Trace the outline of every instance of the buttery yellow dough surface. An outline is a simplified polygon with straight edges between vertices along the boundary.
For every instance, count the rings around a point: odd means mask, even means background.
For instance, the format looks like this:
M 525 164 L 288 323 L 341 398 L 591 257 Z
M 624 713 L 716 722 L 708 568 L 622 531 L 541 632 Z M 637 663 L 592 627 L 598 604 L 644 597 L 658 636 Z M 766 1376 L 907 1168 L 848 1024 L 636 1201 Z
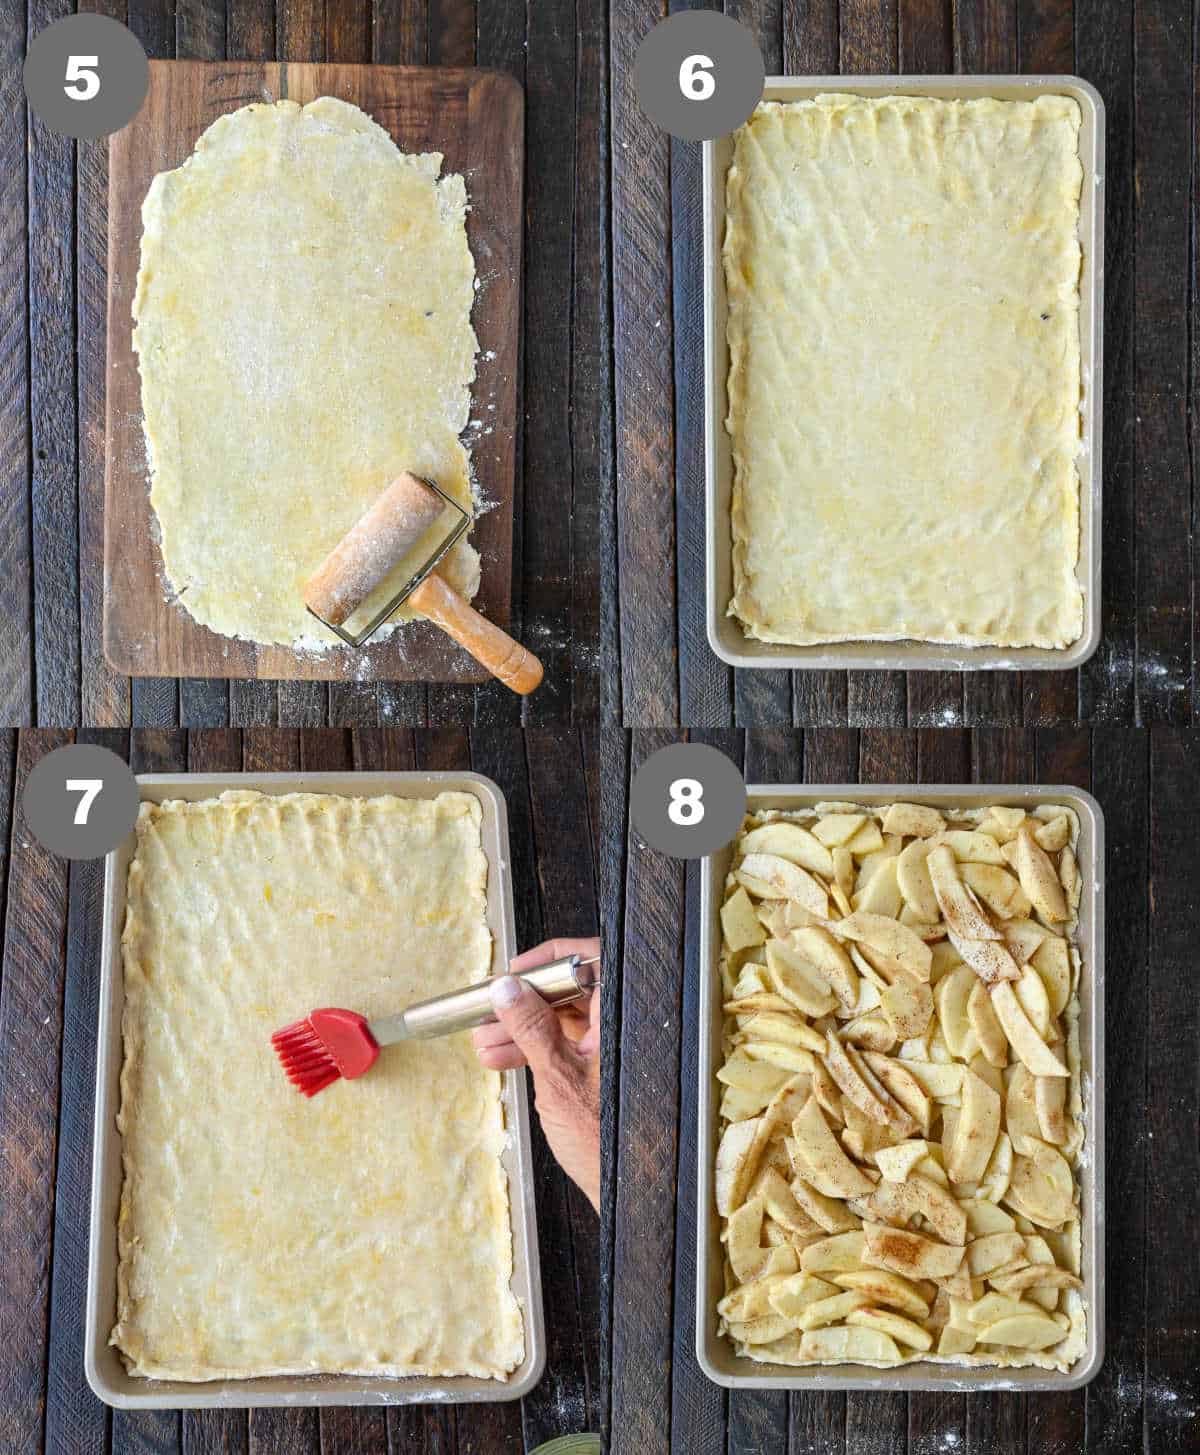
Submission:
M 798 103 L 762 103 L 738 132 L 727 180 L 726 274 L 730 360 L 728 420 L 735 470 L 732 505 L 734 596 L 728 607 L 751 638 L 794 644 L 855 639 L 910 639 L 971 645 L 1064 647 L 1082 634 L 1082 598 L 1075 574 L 1079 543 L 1079 200 L 1078 105 L 1064 96 L 1020 102 L 826 96 Z
M 133 1374 L 195 1381 L 286 1373 L 503 1376 L 523 1359 L 523 1321 L 511 1288 L 512 1248 L 499 1075 L 480 1067 L 467 1036 L 387 1047 L 369 1074 L 306 1099 L 287 1083 L 270 1042 L 271 1032 L 322 1005 L 346 1006 L 374 1016 L 487 976 L 491 963 L 479 805 L 472 795 L 445 792 L 433 800 L 232 793 L 210 801 L 142 806 L 130 871 L 123 945 L 125 1005 L 121 1113 L 125 1177 L 119 1219 L 118 1319 L 112 1335 Z
M 353 105 L 325 96 L 303 107 L 289 101 L 247 106 L 212 123 L 182 167 L 155 177 L 143 205 L 141 262 L 133 311 L 152 490 L 169 585 L 194 619 L 220 633 L 261 642 L 321 646 L 338 640 L 304 610 L 302 588 L 330 550 L 403 468 L 431 477 L 470 510 L 469 456 L 458 436 L 467 424 L 477 342 L 470 320 L 476 274 L 465 231 L 466 191 L 460 175 L 438 178 L 442 154 L 405 155 L 382 128 Z M 351 620 L 356 628 L 397 590 L 447 532 L 448 511 Z M 441 570 L 468 597 L 479 588 L 479 556 L 464 539 Z

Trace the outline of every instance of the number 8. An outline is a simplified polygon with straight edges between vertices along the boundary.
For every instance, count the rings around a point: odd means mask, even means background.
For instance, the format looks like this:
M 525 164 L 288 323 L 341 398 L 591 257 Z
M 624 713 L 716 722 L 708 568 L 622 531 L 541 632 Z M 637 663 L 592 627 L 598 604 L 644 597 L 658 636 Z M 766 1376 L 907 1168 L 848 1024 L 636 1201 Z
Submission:
M 668 817 L 672 823 L 678 826 L 692 827 L 702 821 L 705 811 L 702 801 L 703 786 L 698 780 L 687 778 L 675 780 L 670 786 L 669 793 L 670 801 L 668 809 Z

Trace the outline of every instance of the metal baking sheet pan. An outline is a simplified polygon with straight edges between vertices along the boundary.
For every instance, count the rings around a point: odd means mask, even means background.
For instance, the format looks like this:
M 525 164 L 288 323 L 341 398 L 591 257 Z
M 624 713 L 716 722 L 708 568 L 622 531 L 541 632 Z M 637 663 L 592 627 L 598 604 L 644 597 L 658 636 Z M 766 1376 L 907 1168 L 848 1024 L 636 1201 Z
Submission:
M 534 1178 L 525 1077 L 521 1072 L 506 1072 L 502 1095 L 509 1142 L 503 1159 L 509 1180 L 514 1262 L 512 1285 L 524 1315 L 525 1358 L 505 1381 L 473 1377 L 399 1378 L 340 1375 L 281 1376 L 196 1383 L 131 1377 L 117 1350 L 108 1343 L 116 1311 L 117 1219 L 122 1183 L 122 1140 L 115 1123 L 120 1102 L 123 990 L 121 946 L 128 867 L 135 847 L 133 834 L 106 859 L 85 1350 L 85 1370 L 90 1387 L 107 1404 L 122 1408 L 379 1405 L 437 1402 L 489 1402 L 521 1398 L 537 1383 L 544 1369 L 546 1346 L 534 1201 Z M 307 792 L 369 797 L 431 798 L 446 790 L 475 795 L 482 808 L 482 843 L 488 863 L 487 921 L 494 943 L 493 974 L 502 972 L 516 951 L 507 818 L 504 798 L 491 779 L 469 772 L 339 773 L 197 774 L 145 775 L 138 778 L 141 801 L 202 800 L 236 788 L 276 795 Z
M 1081 1184 L 1083 1293 L 1087 1307 L 1087 1342 L 1079 1362 L 1066 1374 L 1039 1368 L 975 1368 L 952 1364 L 912 1363 L 889 1370 L 858 1364 L 789 1366 L 760 1363 L 736 1355 L 731 1343 L 717 1333 L 716 1304 L 724 1292 L 720 1224 L 714 1203 L 713 1174 L 718 1139 L 719 1107 L 715 1075 L 721 1061 L 722 997 L 718 992 L 721 939 L 719 913 L 733 845 L 702 861 L 701 900 L 700 1005 L 696 1349 L 699 1364 L 709 1378 L 728 1388 L 970 1392 L 985 1391 L 1061 1391 L 1079 1388 L 1096 1376 L 1103 1358 L 1104 1322 L 1104 821 L 1100 806 L 1090 794 L 1072 787 L 1015 785 L 841 785 L 748 786 L 747 813 L 768 809 L 810 809 L 823 802 L 840 801 L 876 806 L 898 801 L 970 809 L 996 804 L 1032 808 L 1040 804 L 1061 804 L 1074 810 L 1079 820 L 1078 856 L 1083 879 L 1077 938 L 1081 958 L 1079 1029 L 1084 1138 L 1077 1175 Z
M 734 667 L 791 669 L 1060 670 L 1078 667 L 1094 653 L 1100 641 L 1102 370 L 1104 202 L 1104 104 L 1095 88 L 1076 76 L 844 76 L 767 78 L 763 95 L 765 101 L 800 101 L 833 91 L 865 96 L 914 95 L 951 99 L 1029 100 L 1045 94 L 1070 96 L 1081 106 L 1080 157 L 1083 169 L 1079 224 L 1082 263 L 1080 279 L 1081 435 L 1077 466 L 1080 479 L 1080 552 L 1076 572 L 1084 597 L 1083 633 L 1077 641 L 1065 649 L 975 647 L 906 641 L 851 641 L 798 646 L 757 641 L 746 637 L 738 621 L 726 614 L 733 589 L 730 507 L 733 479 L 732 445 L 726 429 L 728 358 L 726 332 L 727 302 L 721 252 L 725 229 L 725 180 L 734 147 L 730 136 L 703 144 L 706 498 L 706 621 L 709 643 L 720 658 Z

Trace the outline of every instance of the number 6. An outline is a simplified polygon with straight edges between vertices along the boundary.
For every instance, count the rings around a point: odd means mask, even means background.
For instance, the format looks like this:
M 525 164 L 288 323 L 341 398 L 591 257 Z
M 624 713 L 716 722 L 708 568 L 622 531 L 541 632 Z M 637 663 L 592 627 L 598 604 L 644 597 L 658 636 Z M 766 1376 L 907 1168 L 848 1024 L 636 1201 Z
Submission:
M 73 55 L 68 58 L 66 67 L 64 91 L 68 97 L 83 101 L 92 99 L 100 92 L 100 80 L 94 69 L 99 63 L 98 56 L 79 56 Z
M 75 813 L 74 824 L 78 826 L 86 826 L 91 807 L 104 785 L 101 779 L 69 779 L 64 782 L 67 792 L 80 792 L 82 796 Z
M 679 83 L 682 94 L 687 99 L 704 101 L 712 97 L 716 88 L 715 80 L 711 73 L 713 63 L 710 57 L 698 54 L 685 58 L 679 69 Z

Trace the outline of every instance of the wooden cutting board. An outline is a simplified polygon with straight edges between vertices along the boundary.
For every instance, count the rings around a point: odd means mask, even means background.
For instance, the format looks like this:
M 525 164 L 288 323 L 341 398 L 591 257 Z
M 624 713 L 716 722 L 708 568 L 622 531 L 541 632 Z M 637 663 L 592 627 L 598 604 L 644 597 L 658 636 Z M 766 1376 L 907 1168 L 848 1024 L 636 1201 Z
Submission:
M 468 188 L 467 234 L 480 283 L 472 316 L 480 347 L 470 415 L 493 427 L 472 446 L 473 468 L 484 498 L 494 506 L 480 515 L 471 536 L 482 557 L 482 584 L 474 605 L 491 620 L 507 626 L 510 615 L 522 217 L 523 93 L 509 75 L 487 70 L 303 63 L 151 61 L 149 96 L 133 122 L 110 139 L 109 162 L 104 642 L 107 659 L 121 675 L 142 676 L 475 682 L 485 680 L 485 672 L 443 634 L 422 621 L 404 624 L 386 640 L 357 651 L 342 647 L 314 655 L 219 635 L 199 624 L 170 598 L 149 497 L 137 361 L 131 345 L 131 311 L 139 262 L 142 202 L 155 173 L 177 167 L 189 156 L 198 137 L 218 116 L 253 102 L 292 99 L 302 104 L 327 94 L 355 104 L 377 120 L 406 152 L 442 151 L 445 171 L 462 173 Z

